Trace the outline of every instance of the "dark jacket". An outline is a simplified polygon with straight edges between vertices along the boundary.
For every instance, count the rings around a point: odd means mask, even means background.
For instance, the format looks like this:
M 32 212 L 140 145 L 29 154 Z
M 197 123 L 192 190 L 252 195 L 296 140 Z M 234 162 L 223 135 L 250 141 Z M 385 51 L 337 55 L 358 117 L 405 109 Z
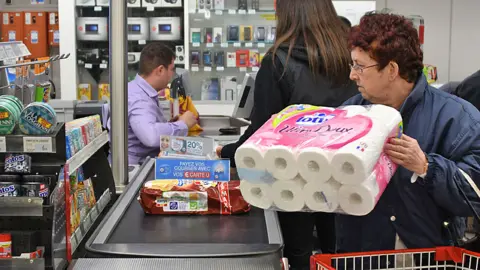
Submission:
M 476 108 L 480 110 L 480 70 L 468 77 L 463 81 L 460 83 L 456 89 L 454 94 L 468 101 L 473 104 Z
M 472 215 L 472 211 L 463 196 L 462 191 L 477 209 L 480 205 L 480 200 L 459 169 L 467 173 L 479 187 L 480 183 L 480 112 L 473 106 L 464 100 L 429 86 L 423 74 L 418 80 L 413 90 L 400 109 L 404 125 L 404 133 L 417 140 L 422 150 L 427 154 L 429 166 L 425 179 L 420 178 L 412 185 L 411 178 L 413 173 L 402 167 L 397 170 L 375 208 L 370 214 L 360 217 L 338 215 L 337 222 L 338 247 L 340 252 L 357 252 L 395 249 L 395 239 L 397 233 L 408 248 L 427 248 L 452 244 L 453 236 L 444 228 L 444 222 L 457 216 L 464 217 Z M 366 105 L 370 103 L 358 95 L 344 103 L 346 105 Z
M 224 146 L 221 153 L 222 158 L 231 158 L 231 167 L 236 167 L 234 157 L 236 150 L 240 146 L 274 114 L 278 113 L 286 107 L 293 104 L 306 104 L 335 107 L 340 105 L 348 99 L 358 93 L 356 85 L 352 83 L 341 86 L 332 86 L 332 82 L 324 76 L 318 75 L 314 79 L 309 67 L 307 53 L 305 47 L 298 46 L 293 49 L 292 54 L 288 61 L 288 65 L 287 70 L 284 75 L 284 67 L 279 57 L 287 54 L 288 46 L 278 48 L 281 52 L 277 52 L 274 65 L 272 59 L 272 54 L 267 53 L 261 63 L 261 67 L 256 76 L 254 98 L 254 104 L 250 118 L 251 124 L 241 137 L 238 142 Z M 348 73 L 344 76 L 348 79 Z

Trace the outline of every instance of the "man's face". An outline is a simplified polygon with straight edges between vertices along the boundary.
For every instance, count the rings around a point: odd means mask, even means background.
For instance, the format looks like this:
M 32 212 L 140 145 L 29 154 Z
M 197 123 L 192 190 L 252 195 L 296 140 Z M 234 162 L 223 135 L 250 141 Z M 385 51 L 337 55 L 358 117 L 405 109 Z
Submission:
M 378 63 L 373 59 L 362 49 L 357 47 L 352 50 L 351 54 L 353 65 L 350 74 L 350 79 L 356 82 L 359 91 L 364 99 L 376 104 L 384 104 L 389 98 L 389 94 L 388 87 L 390 83 L 386 69 L 378 70 Z
M 172 61 L 168 67 L 164 67 L 163 65 L 159 67 L 155 70 L 155 76 L 156 80 L 158 83 L 156 88 L 159 90 L 162 89 L 166 88 L 168 84 L 172 79 L 174 75 L 175 71 L 175 68 L 174 61 L 172 58 Z

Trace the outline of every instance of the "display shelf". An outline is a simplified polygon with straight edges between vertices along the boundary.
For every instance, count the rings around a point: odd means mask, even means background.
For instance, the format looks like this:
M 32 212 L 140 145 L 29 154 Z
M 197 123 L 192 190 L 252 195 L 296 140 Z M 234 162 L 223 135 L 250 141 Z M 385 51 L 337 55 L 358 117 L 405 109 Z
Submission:
M 0 197 L 0 216 L 43 216 L 43 198 L 31 197 Z
M 275 10 L 271 9 L 261 9 L 263 10 L 250 9 L 244 10 L 246 9 L 235 9 L 231 8 L 233 9 L 191 9 L 189 10 L 189 14 L 199 14 L 204 15 L 207 13 L 213 14 L 218 16 L 227 15 L 248 15 L 267 14 L 275 14 Z
M 83 164 L 109 141 L 108 132 L 104 131 L 91 142 L 77 153 L 71 158 L 67 160 L 68 168 L 68 174 L 71 175 Z
M 48 135 L 37 136 L 33 135 L 28 135 L 20 134 L 18 130 L 16 134 L 0 136 L 0 153 L 57 153 L 57 144 L 61 145 L 61 141 L 65 140 L 64 136 L 61 136 L 62 130 L 64 134 L 64 123 L 58 123 L 52 134 Z
M 200 101 L 212 104 L 217 101 L 229 103 L 232 111 L 246 73 L 254 73 L 259 71 L 261 60 L 272 45 L 276 34 L 276 20 L 273 0 L 259 0 L 256 7 L 252 1 L 247 1 L 248 5 L 241 9 L 242 1 L 226 1 L 222 4 L 210 7 L 205 3 L 205 9 L 195 0 L 186 0 L 188 4 L 188 15 L 189 29 L 185 30 L 185 39 L 189 42 L 184 55 L 188 59 L 186 67 L 190 72 L 191 85 L 196 88 L 188 90 L 196 104 Z
M 0 269 L 9 269 L 24 270 L 28 269 L 29 270 L 45 270 L 45 259 L 41 258 L 37 259 L 17 258 L 4 258 L 0 259 Z
M 82 242 L 92 226 L 96 221 L 98 217 L 103 211 L 110 201 L 111 199 L 111 194 L 109 190 L 105 190 L 105 191 L 96 204 L 89 212 L 83 220 L 82 220 L 80 225 L 70 237 L 72 254 L 75 253 L 78 246 Z

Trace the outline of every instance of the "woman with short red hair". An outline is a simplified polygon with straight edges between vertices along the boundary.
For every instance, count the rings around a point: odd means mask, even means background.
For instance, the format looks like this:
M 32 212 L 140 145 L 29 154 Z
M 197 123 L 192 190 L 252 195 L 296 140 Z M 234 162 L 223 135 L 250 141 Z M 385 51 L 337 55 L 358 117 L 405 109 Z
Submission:
M 390 140 L 385 147 L 385 152 L 399 167 L 373 211 L 368 215 L 360 217 L 340 215 L 337 220 L 337 244 L 340 252 L 350 252 L 384 250 L 391 250 L 397 248 L 423 248 L 450 245 L 460 237 L 443 225 L 457 217 L 472 216 L 471 205 L 480 207 L 480 199 L 472 188 L 480 183 L 480 113 L 473 105 L 459 98 L 443 92 L 429 85 L 422 72 L 423 64 L 423 56 L 417 31 L 408 19 L 398 15 L 370 13 L 364 16 L 358 26 L 353 27 L 349 39 L 352 61 L 350 77 L 357 84 L 360 94 L 347 101 L 345 105 L 383 104 L 395 108 L 401 113 L 404 123 L 404 135 L 400 138 Z

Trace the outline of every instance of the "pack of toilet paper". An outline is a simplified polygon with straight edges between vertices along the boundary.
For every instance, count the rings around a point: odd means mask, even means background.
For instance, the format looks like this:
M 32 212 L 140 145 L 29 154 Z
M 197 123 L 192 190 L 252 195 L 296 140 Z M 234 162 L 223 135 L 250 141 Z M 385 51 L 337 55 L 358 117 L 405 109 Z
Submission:
M 396 109 L 382 105 L 356 106 L 347 106 L 336 108 L 322 107 L 307 105 L 291 105 L 270 119 L 236 151 L 235 158 L 238 174 L 241 180 L 240 189 L 245 200 L 254 206 L 259 208 L 293 212 L 297 211 L 314 212 L 334 212 L 360 216 L 365 215 L 372 211 L 387 186 L 397 167 L 383 151 L 385 143 L 392 137 L 401 137 L 403 130 L 402 117 Z

